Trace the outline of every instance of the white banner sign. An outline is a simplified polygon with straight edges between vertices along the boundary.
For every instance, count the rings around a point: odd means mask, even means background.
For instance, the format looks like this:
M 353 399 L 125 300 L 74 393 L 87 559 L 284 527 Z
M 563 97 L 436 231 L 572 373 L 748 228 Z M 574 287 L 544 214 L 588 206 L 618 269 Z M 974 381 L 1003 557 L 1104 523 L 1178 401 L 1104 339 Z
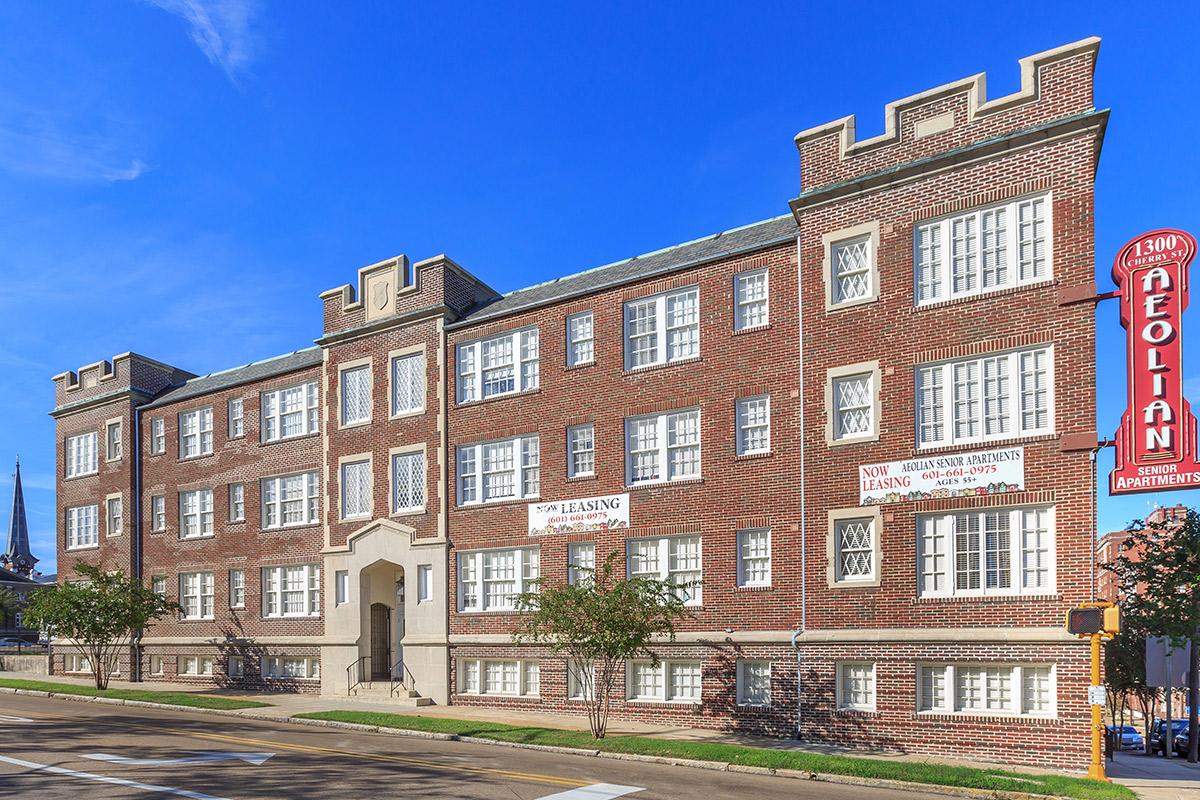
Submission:
M 860 505 L 871 505 L 933 499 L 998 494 L 1023 490 L 1025 483 L 1024 447 L 1015 447 L 989 451 L 936 455 L 880 464 L 859 465 Z
M 612 495 L 528 504 L 528 530 L 530 536 L 537 536 L 613 529 L 629 527 L 629 494 Z

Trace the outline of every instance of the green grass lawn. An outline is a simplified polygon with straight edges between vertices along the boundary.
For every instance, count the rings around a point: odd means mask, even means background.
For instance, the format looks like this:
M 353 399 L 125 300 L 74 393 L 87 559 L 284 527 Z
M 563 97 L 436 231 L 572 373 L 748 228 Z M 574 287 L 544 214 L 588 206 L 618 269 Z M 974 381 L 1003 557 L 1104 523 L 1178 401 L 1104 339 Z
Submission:
M 622 753 L 723 762 L 741 765 L 993 790 L 1006 790 L 1093 800 L 1132 800 L 1135 796 L 1127 787 L 1080 778 L 1022 773 L 999 769 L 986 769 L 861 758 L 788 750 L 781 750 L 717 743 L 675 740 L 637 736 L 611 736 L 597 742 L 587 732 L 377 712 L 349 711 L 299 713 L 298 717 L 475 737 L 499 741 L 570 747 Z
M 90 686 L 46 681 L 0 678 L 0 688 L 10 688 L 140 701 L 200 708 L 225 710 L 264 707 L 271 704 L 229 697 L 178 692 L 111 688 L 102 690 Z

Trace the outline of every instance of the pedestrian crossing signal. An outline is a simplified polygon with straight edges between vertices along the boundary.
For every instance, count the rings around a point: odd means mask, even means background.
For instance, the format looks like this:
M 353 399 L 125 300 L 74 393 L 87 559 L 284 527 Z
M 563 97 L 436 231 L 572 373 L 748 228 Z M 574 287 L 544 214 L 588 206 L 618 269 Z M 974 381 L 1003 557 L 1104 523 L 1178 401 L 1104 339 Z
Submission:
M 1119 606 L 1104 602 L 1084 604 L 1067 612 L 1066 625 L 1067 631 L 1074 635 L 1084 636 L 1096 634 L 1116 635 L 1120 630 L 1120 610 Z

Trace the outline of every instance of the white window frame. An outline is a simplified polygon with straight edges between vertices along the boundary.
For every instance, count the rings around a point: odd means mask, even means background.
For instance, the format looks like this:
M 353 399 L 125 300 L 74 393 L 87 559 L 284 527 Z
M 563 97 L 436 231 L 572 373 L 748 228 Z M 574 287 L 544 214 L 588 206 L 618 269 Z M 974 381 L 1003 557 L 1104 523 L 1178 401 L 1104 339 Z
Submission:
M 162 676 L 165 674 L 164 663 L 164 658 L 162 655 L 152 654 L 149 659 L 149 674 L 153 676 Z
M 166 530 L 166 507 L 165 503 L 166 499 L 166 495 L 153 495 L 151 498 L 151 532 L 161 532 Z
M 736 690 L 737 702 L 739 706 L 762 708 L 769 708 L 772 704 L 772 684 L 773 662 L 765 659 L 746 659 L 738 658 L 736 664 Z M 765 697 L 751 697 L 749 690 L 749 681 L 747 677 L 751 664 L 756 668 L 766 667 L 766 678 Z
M 422 414 L 426 409 L 426 400 L 427 368 L 424 348 L 408 352 L 403 351 L 390 354 L 389 363 L 389 375 L 390 387 L 389 398 L 390 416 L 394 418 L 405 416 Z M 401 376 L 399 372 L 401 364 L 414 364 L 418 366 L 409 370 L 412 374 Z M 406 405 L 400 405 L 403 395 Z
M 94 431 L 84 433 L 66 437 L 64 447 L 65 477 L 69 479 L 97 474 L 99 470 L 99 460 L 98 447 L 99 433 Z
M 262 567 L 260 573 L 262 601 L 262 619 L 311 618 L 320 616 L 321 605 L 320 564 L 288 564 Z M 286 595 L 290 593 L 303 595 L 302 609 L 298 611 L 286 611 Z M 289 570 L 299 570 L 303 587 L 288 589 L 284 582 Z
M 913 226 L 914 303 L 918 307 L 960 298 L 977 296 L 1016 287 L 1043 283 L 1053 280 L 1053 204 L 1051 193 L 1039 193 L 920 222 Z M 1023 275 L 1024 267 L 1021 256 L 1022 225 L 1020 215 L 1022 207 L 1040 203 L 1044 209 L 1043 275 Z M 1003 212 L 1005 219 L 1003 245 L 1007 275 L 1004 281 L 985 287 L 986 252 L 995 252 L 995 239 L 991 248 L 986 245 L 984 227 L 988 219 L 994 220 L 997 212 Z M 973 244 L 963 255 L 971 265 L 974 287 L 955 291 L 954 283 L 958 241 L 966 241 L 968 235 Z M 956 235 L 956 230 L 962 230 L 962 236 Z M 968 227 L 973 227 L 973 233 L 968 233 Z M 967 227 L 956 228 L 960 223 Z
M 538 434 L 528 434 L 520 436 L 461 445 L 456 450 L 456 476 L 458 505 L 462 506 L 533 499 L 540 497 L 540 442 Z M 484 459 L 490 447 L 511 446 L 511 467 L 504 469 L 488 469 Z M 498 495 L 493 497 L 486 496 L 488 475 L 508 475 L 513 487 L 513 494 Z M 468 464 L 472 465 L 472 469 L 468 470 Z
M 295 656 L 282 654 L 265 657 L 262 661 L 262 678 L 276 680 L 320 680 L 320 658 L 313 656 Z M 300 664 L 300 674 L 296 674 L 295 664 Z M 283 674 L 289 671 L 293 674 Z
M 227 656 L 226 671 L 227 677 L 233 679 L 239 679 L 244 677 L 245 671 L 244 656 Z
M 425 449 L 395 449 L 390 454 L 389 474 L 391 515 L 422 513 L 426 510 L 428 476 Z M 400 472 L 399 465 L 401 463 L 418 465 L 405 467 L 410 474 L 414 469 L 419 469 L 419 480 L 412 478 L 411 473 L 409 484 L 411 488 L 419 492 L 419 496 L 402 497 L 400 490 Z
M 680 586 L 685 607 L 699 607 L 703 605 L 703 575 L 704 555 L 703 536 L 699 533 L 659 537 L 640 537 L 626 540 L 626 566 L 629 577 L 645 577 L 671 583 Z M 699 564 L 699 569 L 681 569 L 676 567 L 677 561 L 672 560 L 673 550 L 685 540 L 694 540 L 697 546 L 696 558 Z M 655 548 L 654 569 L 636 569 L 635 550 L 642 544 Z M 680 584 L 677 575 L 689 575 L 696 572 L 695 579 L 688 579 L 689 586 Z
M 924 715 L 980 716 L 997 717 L 1057 718 L 1057 664 L 1044 662 L 1030 663 L 941 663 L 925 662 L 917 664 L 916 675 L 917 714 Z M 1026 671 L 1048 670 L 1046 693 L 1049 708 L 1039 711 L 1029 711 L 1030 705 L 1026 692 Z M 959 673 L 963 670 L 983 670 L 985 674 L 979 688 L 982 708 L 966 707 L 960 694 Z M 1007 706 L 1000 705 L 999 698 L 995 698 L 996 706 L 988 707 L 993 701 L 988 692 L 992 688 L 987 671 L 995 671 L 998 678 L 1007 671 L 1008 677 L 1009 700 Z M 927 697 L 928 691 L 925 685 L 926 670 L 932 675 L 941 675 L 942 697 L 940 703 Z
M 373 387 L 372 364 L 369 358 L 339 366 L 338 374 L 338 411 L 339 427 L 344 428 L 371 423 L 373 413 Z M 348 384 L 352 378 L 364 380 L 366 393 L 365 408 L 357 409 L 352 406 L 348 399 L 350 395 Z
M 767 327 L 770 323 L 770 299 L 769 268 L 764 267 L 734 274 L 733 296 L 734 306 L 734 331 L 744 331 Z M 762 281 L 762 297 L 755 296 L 747 299 L 747 290 L 761 275 Z M 748 312 L 752 309 L 761 305 L 761 321 L 747 322 Z M 754 316 L 759 313 L 755 309 Z
M 213 673 L 213 659 L 208 656 L 188 655 L 180 656 L 181 669 L 178 674 L 187 676 L 198 677 L 211 676 Z
M 1056 507 L 1052 505 L 965 509 L 917 516 L 917 579 L 918 597 L 971 597 L 1057 594 L 1056 555 Z M 959 519 L 976 517 L 978 549 L 967 549 L 964 555 L 969 564 L 971 552 L 977 553 L 977 568 L 966 571 L 966 583 L 971 584 L 970 575 L 975 575 L 978 586 L 958 588 Z M 987 515 L 1007 515 L 1009 545 L 1006 551 L 987 547 Z M 989 586 L 988 552 L 996 553 L 996 583 L 1000 582 L 999 569 L 1002 551 L 1007 553 L 1009 586 Z M 1029 582 L 1029 555 L 1039 556 L 1031 571 L 1045 573 L 1047 586 L 1039 586 Z M 927 588 L 933 576 L 942 576 L 936 588 Z M 1035 515 L 1032 526 L 1026 527 L 1031 515 Z M 1031 534 L 1038 538 L 1031 542 Z
M 229 569 L 229 603 L 231 609 L 244 609 L 246 589 L 245 570 L 240 568 Z
M 338 469 L 339 487 L 339 519 L 343 521 L 370 518 L 373 513 L 373 460 L 369 454 L 358 456 L 350 456 L 340 460 Z M 352 476 L 361 483 L 358 487 L 349 486 L 348 477 Z
M 595 432 L 593 423 L 586 423 L 567 427 L 567 474 L 569 478 L 587 477 L 596 476 L 596 463 Z
M 261 417 L 260 422 L 261 433 L 260 440 L 264 443 L 288 440 L 318 433 L 320 426 L 320 391 L 318 381 L 313 380 L 282 387 L 275 390 L 262 392 L 260 396 Z M 303 408 L 286 413 L 282 411 L 282 401 L 286 393 L 299 389 L 303 395 Z M 302 423 L 298 432 L 285 435 L 283 431 L 283 418 L 290 414 L 300 414 Z
M 266 530 L 273 530 L 308 526 L 320 523 L 320 486 L 319 473 L 314 471 L 267 477 L 260 480 L 260 495 L 261 529 Z M 288 479 L 301 477 L 305 495 L 299 500 L 284 501 L 282 497 L 282 489 Z M 303 502 L 303 520 L 285 523 L 283 519 L 284 502 Z
M 595 568 L 596 544 L 593 540 L 568 543 L 568 583 L 573 585 L 592 578 Z
M 694 284 L 672 290 L 627 301 L 623 304 L 623 332 L 625 370 L 629 371 L 667 364 L 688 362 L 699 358 L 701 354 L 699 285 Z M 694 303 L 695 311 L 694 320 L 683 325 L 670 325 L 668 310 L 669 304 L 682 298 Z M 670 334 L 677 331 L 684 331 L 688 340 L 694 338 L 694 352 L 672 357 L 669 352 Z M 654 337 L 653 357 L 647 360 L 640 360 L 633 345 L 634 338 Z M 634 323 L 638 319 L 653 320 L 653 330 L 635 330 Z M 638 317 L 635 310 L 648 307 L 650 313 L 647 317 Z
M 334 602 L 335 606 L 340 606 L 349 602 L 349 570 L 337 570 L 334 574 L 334 581 L 335 593 Z
M 120 537 L 123 533 L 124 512 L 123 505 L 123 496 L 119 494 L 107 496 L 105 499 L 106 537 Z
M 459 680 L 456 689 L 459 694 L 522 697 L 530 697 L 535 698 L 540 696 L 540 661 L 533 659 L 495 659 L 459 658 L 458 662 Z M 514 689 L 489 690 L 488 682 L 488 673 L 490 669 L 505 670 L 511 667 Z
M 539 329 L 535 326 L 528 326 L 496 335 L 485 337 L 456 345 L 457 404 L 462 404 L 513 395 L 538 389 L 540 384 L 540 370 Z M 510 348 L 511 359 L 506 362 L 498 362 L 489 369 L 502 373 L 506 368 L 511 371 L 512 389 L 488 391 L 483 358 L 485 349 L 497 346 Z
M 858 661 L 836 662 L 836 703 L 838 711 L 851 711 L 874 712 L 876 709 L 878 680 L 876 664 L 872 662 Z M 865 702 L 856 701 L 848 689 L 847 682 L 850 677 L 850 670 L 866 668 L 868 672 L 869 690 L 869 700 Z
M 632 703 L 643 703 L 647 702 L 697 705 L 701 703 L 703 698 L 703 661 L 699 659 L 661 659 L 657 666 L 644 659 L 634 659 L 626 662 L 626 701 Z M 674 683 L 674 671 L 681 668 L 694 669 L 698 672 L 696 683 L 696 692 L 695 696 L 679 693 Z M 654 694 L 642 694 L 637 687 L 636 672 L 641 669 L 647 669 L 657 673 L 658 692 Z
M 700 480 L 703 474 L 703 421 L 699 406 L 660 413 L 625 418 L 625 482 L 628 487 L 667 483 Z M 695 415 L 696 439 L 695 444 L 670 445 L 671 426 L 677 416 Z M 695 461 L 696 473 L 672 473 L 672 451 L 693 448 L 696 452 Z M 655 453 L 656 475 L 635 480 L 635 453 Z M 640 423 L 653 422 L 655 429 L 653 446 L 634 449 L 635 437 L 638 433 Z
M 583 701 L 592 699 L 595 691 L 596 680 L 594 663 L 569 660 L 566 662 L 567 672 L 567 699 Z
M 432 564 L 419 564 L 417 567 L 417 582 L 416 599 L 419 604 L 432 602 L 433 598 L 433 568 Z
M 211 405 L 178 413 L 179 453 L 180 461 L 212 455 L 214 446 L 213 427 L 213 413 Z
M 166 447 L 165 419 L 162 417 L 156 417 L 151 420 L 151 440 L 150 455 L 156 455 L 166 454 Z
M 736 441 L 736 452 L 737 456 L 760 455 L 768 454 L 772 451 L 771 442 L 771 398 L 769 394 L 757 395 L 737 398 L 735 403 Z M 750 418 L 751 405 L 760 403 L 764 404 L 765 420 L 751 423 Z M 761 429 L 764 433 L 765 445 L 760 447 L 751 447 L 749 441 L 750 432 Z
M 566 340 L 566 363 L 568 367 L 580 366 L 595 363 L 595 327 L 594 316 L 592 310 L 587 310 L 568 315 L 565 320 Z
M 105 458 L 106 462 L 112 462 L 121 460 L 123 456 L 123 424 L 121 420 L 110 420 L 105 423 Z
M 213 620 L 215 616 L 215 588 L 213 580 L 213 572 L 209 571 L 181 572 L 178 577 L 179 602 L 181 609 L 180 614 L 182 620 Z M 196 580 L 195 591 L 187 585 L 193 576 Z M 191 607 L 194 601 L 195 607 L 194 613 Z
M 824 255 L 822 266 L 826 311 L 842 310 L 877 301 L 880 293 L 880 278 L 878 266 L 880 235 L 878 220 L 869 222 L 822 235 L 822 243 Z M 865 243 L 867 253 L 866 292 L 860 296 L 847 299 L 842 297 L 840 288 L 838 256 L 841 249 L 861 243 Z
M 238 439 L 243 438 L 245 434 L 244 425 L 244 399 L 240 397 L 229 399 L 227 405 L 227 434 L 229 439 Z
M 737 586 L 742 587 L 768 587 L 772 585 L 771 561 L 771 528 L 748 528 L 738 530 L 736 543 L 737 553 Z M 765 536 L 766 542 L 766 555 L 747 555 L 747 546 L 750 542 L 751 537 L 755 537 L 761 534 Z M 748 562 L 765 562 L 765 579 L 752 579 L 747 576 L 752 572 L 748 568 Z
M 229 522 L 244 522 L 246 518 L 245 515 L 245 484 L 241 482 L 238 482 L 229 484 Z
M 181 540 L 208 538 L 215 536 L 213 501 L 213 491 L 210 487 L 181 491 L 179 495 L 179 536 Z M 187 511 L 189 503 L 193 497 L 195 501 L 195 512 Z M 194 532 L 191 531 L 192 525 L 188 520 L 194 517 Z
M 151 591 L 165 598 L 167 595 L 167 575 L 155 575 L 151 577 Z
M 522 593 L 536 591 L 540 574 L 540 547 L 535 546 L 515 548 L 496 548 L 457 552 L 457 601 L 459 613 L 512 612 L 516 610 L 515 598 Z M 506 554 L 511 554 L 513 562 L 513 575 L 511 579 L 487 577 L 486 566 L 490 557 L 502 557 Z M 489 583 L 512 583 L 512 591 L 505 596 L 512 598 L 512 602 L 489 604 L 487 588 Z M 468 606 L 468 597 L 474 597 L 474 603 Z
M 997 352 L 975 357 L 918 365 L 914 372 L 915 400 L 915 435 L 918 448 L 923 449 L 974 444 L 1054 434 L 1056 428 L 1055 413 L 1055 349 L 1053 345 L 1040 346 Z M 1042 388 L 1035 390 L 1034 404 L 1029 411 L 1025 405 L 1026 358 L 1036 359 L 1040 354 L 1045 360 Z M 994 364 L 1003 360 L 1007 392 L 992 396 L 995 400 L 986 395 L 989 363 Z M 1044 392 L 1046 425 L 1027 427 L 1022 420 L 1028 412 L 1037 415 L 1036 395 Z M 990 419 L 1005 419 L 1005 431 L 993 434 L 986 433 Z M 958 435 L 959 419 L 976 427 L 975 434 Z M 934 409 L 941 409 L 941 437 L 936 432 L 938 424 L 933 417 Z M 972 368 L 975 374 L 966 384 L 955 380 Z M 956 416 L 959 409 L 973 410 L 969 419 Z M 967 394 L 958 394 L 958 385 L 967 386 Z M 996 408 L 1004 408 L 1003 413 L 988 413 Z
M 85 550 L 98 548 L 100 543 L 99 532 L 99 507 L 95 504 L 85 505 L 65 508 L 66 550 Z

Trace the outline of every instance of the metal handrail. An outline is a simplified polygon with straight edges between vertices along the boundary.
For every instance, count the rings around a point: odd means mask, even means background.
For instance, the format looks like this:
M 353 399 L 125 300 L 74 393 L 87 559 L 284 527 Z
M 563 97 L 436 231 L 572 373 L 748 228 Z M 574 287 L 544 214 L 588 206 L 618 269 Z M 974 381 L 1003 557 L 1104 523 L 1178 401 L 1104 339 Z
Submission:
M 363 663 L 372 657 L 370 655 L 361 657 L 347 666 L 347 692 L 348 696 L 352 695 L 354 689 L 360 685 L 370 687 L 370 682 L 364 678 Z M 352 672 L 357 666 L 357 677 L 352 676 Z
M 403 687 L 414 692 L 416 691 L 416 684 L 415 677 L 408 668 L 403 659 L 396 662 L 392 667 L 390 674 L 389 697 L 394 696 L 397 687 Z M 397 667 L 400 671 L 397 676 Z

